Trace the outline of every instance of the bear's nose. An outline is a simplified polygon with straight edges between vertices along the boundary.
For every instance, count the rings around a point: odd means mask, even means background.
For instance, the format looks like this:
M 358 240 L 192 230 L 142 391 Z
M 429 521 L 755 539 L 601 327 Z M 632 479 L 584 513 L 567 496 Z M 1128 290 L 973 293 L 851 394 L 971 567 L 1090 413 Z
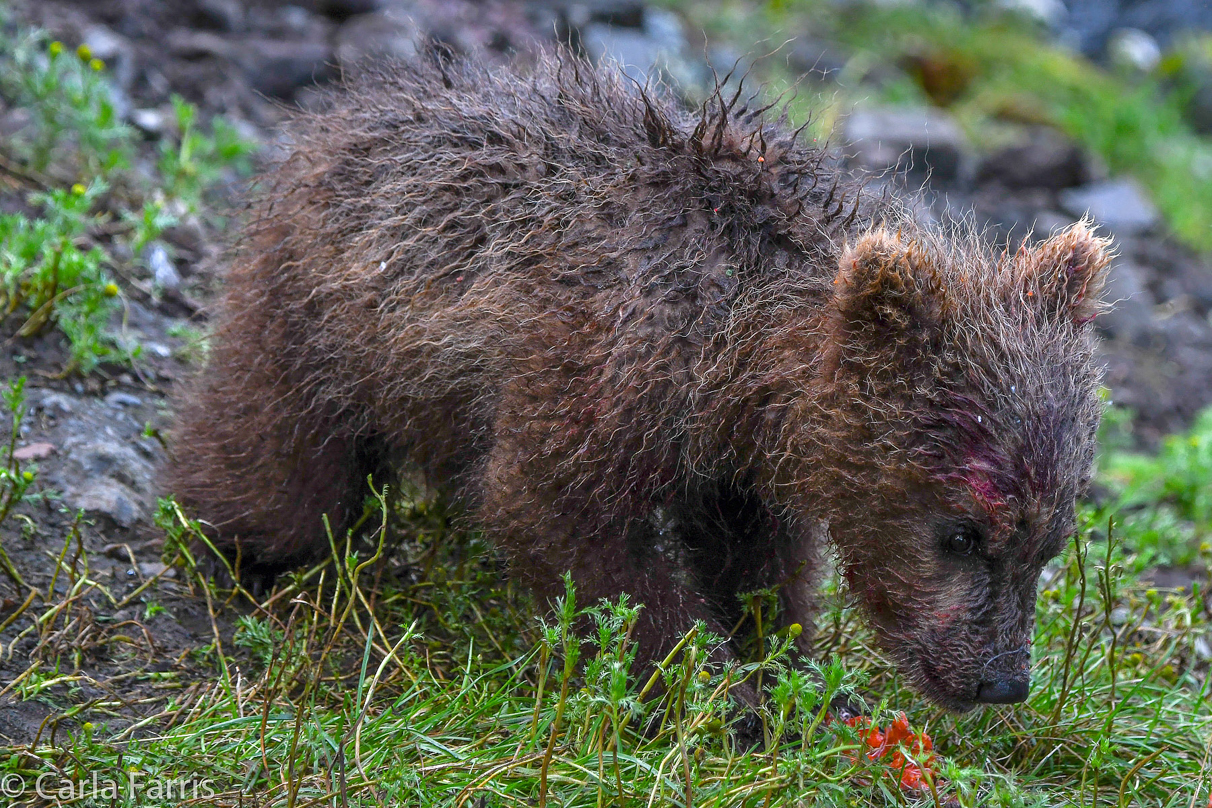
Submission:
M 1029 690 L 1029 679 L 1004 679 L 982 682 L 978 690 L 977 701 L 983 703 L 999 704 L 1016 703 L 1024 701 L 1027 697 Z

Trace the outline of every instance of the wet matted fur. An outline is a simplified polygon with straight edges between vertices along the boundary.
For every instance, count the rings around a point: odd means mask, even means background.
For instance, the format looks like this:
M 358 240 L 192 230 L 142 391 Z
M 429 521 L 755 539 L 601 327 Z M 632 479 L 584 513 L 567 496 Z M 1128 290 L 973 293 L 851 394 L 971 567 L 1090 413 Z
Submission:
M 991 252 L 974 235 L 922 226 L 844 180 L 825 152 L 806 143 L 781 120 L 718 94 L 697 113 L 686 112 L 566 53 L 549 53 L 526 67 L 490 71 L 472 62 L 420 61 L 357 78 L 325 113 L 299 116 L 292 155 L 267 176 L 226 282 L 207 368 L 179 394 L 169 489 L 213 527 L 218 545 L 254 573 L 273 573 L 327 552 L 321 514 L 340 526 L 361 509 L 367 473 L 412 464 L 459 502 L 509 556 L 514 574 L 548 596 L 570 569 L 585 601 L 626 592 L 645 605 L 636 636 L 647 655 L 657 654 L 696 619 L 723 633 L 737 612 L 736 592 L 778 586 L 784 621 L 810 625 L 822 540 L 832 540 L 850 586 L 892 657 L 924 694 L 955 710 L 1025 694 L 1036 580 L 1074 528 L 1074 500 L 1089 474 L 1100 407 L 1091 328 L 1108 247 L 1082 223 L 1016 255 Z

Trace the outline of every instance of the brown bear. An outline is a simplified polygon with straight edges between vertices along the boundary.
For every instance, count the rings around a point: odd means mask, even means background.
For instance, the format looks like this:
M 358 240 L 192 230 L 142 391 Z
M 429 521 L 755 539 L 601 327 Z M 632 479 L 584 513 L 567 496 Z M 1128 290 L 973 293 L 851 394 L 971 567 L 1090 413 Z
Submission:
M 508 71 L 437 57 L 373 72 L 352 81 L 326 111 L 296 121 L 292 154 L 266 177 L 225 284 L 207 368 L 180 395 L 170 489 L 213 528 L 218 548 L 241 558 L 245 571 L 267 575 L 327 553 L 322 514 L 339 526 L 361 511 L 368 474 L 409 464 L 456 500 L 508 555 L 514 574 L 549 596 L 569 570 L 585 601 L 626 592 L 643 605 L 639 646 L 655 656 L 697 619 L 724 634 L 738 614 L 737 592 L 777 586 L 783 621 L 810 625 L 823 540 L 835 546 L 847 583 L 899 667 L 924 695 L 953 710 L 1026 697 L 1037 578 L 1074 532 L 1074 500 L 1089 478 L 1100 409 L 1092 327 L 1109 246 L 1083 223 L 1018 252 L 993 252 L 962 227 L 927 226 L 845 180 L 830 156 L 773 115 L 719 91 L 695 113 L 558 51 Z

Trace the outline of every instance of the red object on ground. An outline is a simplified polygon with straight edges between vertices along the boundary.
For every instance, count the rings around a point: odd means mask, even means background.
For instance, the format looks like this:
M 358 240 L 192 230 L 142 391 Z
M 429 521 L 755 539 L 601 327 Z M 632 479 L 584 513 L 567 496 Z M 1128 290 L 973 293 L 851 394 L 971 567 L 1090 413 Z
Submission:
M 892 772 L 898 773 L 902 789 L 922 791 L 929 789 L 927 778 L 939 783 L 933 767 L 936 759 L 932 752 L 933 744 L 930 736 L 923 732 L 915 733 L 910 729 L 906 715 L 902 712 L 883 730 L 877 725 L 872 725 L 869 731 L 863 734 L 862 729 L 870 725 L 870 718 L 859 716 L 845 720 L 846 724 L 860 731 L 860 736 L 870 751 L 866 754 L 870 760 L 881 762 Z M 1208 807 L 1212 808 L 1212 799 Z

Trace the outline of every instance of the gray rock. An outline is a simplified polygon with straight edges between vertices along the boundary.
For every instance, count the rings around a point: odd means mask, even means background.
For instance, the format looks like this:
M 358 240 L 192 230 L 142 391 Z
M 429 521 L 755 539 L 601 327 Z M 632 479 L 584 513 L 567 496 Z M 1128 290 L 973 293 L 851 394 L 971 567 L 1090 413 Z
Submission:
M 173 56 L 184 59 L 197 59 L 211 57 L 232 58 L 236 52 L 235 44 L 218 35 L 203 31 L 193 31 L 186 29 L 172 29 L 166 38 L 165 44 Z
M 923 108 L 882 107 L 857 109 L 844 124 L 843 135 L 857 164 L 870 171 L 905 170 L 914 173 L 928 172 L 935 181 L 943 183 L 952 182 L 958 178 L 966 150 L 966 142 L 962 132 L 952 118 L 936 110 Z
M 48 414 L 57 414 L 68 415 L 73 413 L 75 409 L 75 404 L 72 398 L 64 394 L 54 391 L 44 391 L 33 406 L 33 408 Z
M 593 0 L 583 5 L 587 9 L 590 21 L 599 22 L 621 27 L 643 28 L 645 24 L 645 17 L 653 10 L 644 3 L 633 0 Z
M 165 578 L 174 578 L 176 570 L 159 561 L 150 561 L 148 562 L 139 562 L 138 565 L 140 574 L 146 579 L 154 578 L 159 575 Z
M 649 84 L 649 76 L 658 77 L 670 55 L 640 29 L 624 28 L 601 23 L 592 23 L 581 29 L 581 41 L 589 57 L 597 63 L 615 62 L 626 75 L 641 85 Z
M 81 489 L 64 493 L 64 498 L 70 507 L 92 513 L 99 513 L 105 515 L 124 528 L 131 528 L 145 517 L 147 511 L 132 495 L 130 489 L 109 479 L 100 479 L 85 483 Z
M 406 60 L 416 56 L 420 33 L 415 21 L 401 10 L 392 7 L 381 11 L 353 17 L 342 25 L 337 32 L 335 47 L 336 58 L 342 68 L 348 69 L 364 61 L 382 59 L 395 59 Z
M 143 402 L 140 398 L 131 394 L 120 391 L 115 391 L 105 395 L 105 402 L 112 407 L 137 407 L 142 406 Z
M 129 40 L 106 27 L 98 24 L 87 27 L 82 34 L 82 44 L 87 45 L 94 57 L 104 61 L 114 85 L 122 90 L 124 95 L 131 88 L 135 75 L 135 52 Z
M 1060 204 L 1066 212 L 1078 217 L 1089 215 L 1099 224 L 1118 234 L 1134 234 L 1148 231 L 1158 222 L 1157 210 L 1135 181 L 1127 178 L 1119 178 L 1062 191 L 1059 197 Z
M 0 115 L 0 136 L 6 139 L 11 138 L 31 128 L 34 122 L 33 112 L 25 107 L 14 107 L 6 110 Z
M 319 0 L 318 9 L 321 13 L 338 20 L 345 20 L 352 16 L 371 13 L 380 10 L 384 5 L 384 0 Z
M 996 0 L 995 6 L 998 10 L 1023 17 L 1051 28 L 1058 26 L 1067 14 L 1067 10 L 1062 0 Z
M 637 29 L 594 22 L 581 29 L 581 40 L 587 54 L 596 62 L 614 62 L 631 78 L 642 86 L 656 80 L 682 87 L 697 87 L 702 83 L 704 75 L 703 65 L 697 65 L 684 58 L 688 47 L 680 16 L 664 9 L 647 8 L 644 12 L 641 26 Z
M 800 37 L 790 44 L 786 57 L 789 68 L 797 74 L 809 74 L 821 78 L 835 77 L 845 66 L 849 57 L 834 43 L 809 37 Z
M 243 30 L 245 23 L 245 10 L 243 4 L 237 0 L 198 0 L 198 16 L 201 23 L 206 26 L 225 32 L 235 32 Z
M 1092 179 L 1082 148 L 1061 133 L 1048 127 L 1035 127 L 1025 133 L 1024 141 L 995 151 L 982 159 L 976 171 L 976 182 L 997 182 L 1008 188 L 1037 188 L 1058 189 L 1080 185 Z
M 1134 28 L 1122 28 L 1112 33 L 1107 46 L 1108 58 L 1114 66 L 1125 72 L 1146 74 L 1153 72 L 1161 61 L 1161 50 L 1155 38 L 1144 31 Z
M 168 118 L 161 110 L 153 108 L 133 109 L 129 117 L 132 124 L 146 134 L 156 136 L 163 134 L 166 128 Z
M 65 441 L 61 453 L 66 459 L 62 467 L 57 470 L 52 481 L 63 494 L 64 501 L 71 508 L 104 515 L 123 527 L 130 527 L 139 522 L 146 521 L 154 504 L 154 462 L 143 457 L 124 441 L 106 435 L 111 431 L 107 425 L 93 428 L 88 434 L 76 434 Z
M 244 41 L 235 60 L 242 66 L 251 85 L 255 90 L 269 97 L 289 99 L 297 88 L 324 81 L 332 75 L 333 50 L 325 42 L 261 39 Z
M 152 242 L 144 251 L 144 259 L 153 276 L 153 281 L 157 287 L 167 290 L 177 290 L 180 286 L 182 279 L 175 266 L 169 257 L 166 247 L 161 242 Z
M 1110 309 L 1095 321 L 1098 329 L 1106 338 L 1134 342 L 1153 329 L 1155 319 L 1153 309 L 1155 301 L 1143 280 L 1148 277 L 1149 271 L 1129 261 L 1119 260 L 1114 263 L 1109 271 L 1103 297 L 1111 305 Z

